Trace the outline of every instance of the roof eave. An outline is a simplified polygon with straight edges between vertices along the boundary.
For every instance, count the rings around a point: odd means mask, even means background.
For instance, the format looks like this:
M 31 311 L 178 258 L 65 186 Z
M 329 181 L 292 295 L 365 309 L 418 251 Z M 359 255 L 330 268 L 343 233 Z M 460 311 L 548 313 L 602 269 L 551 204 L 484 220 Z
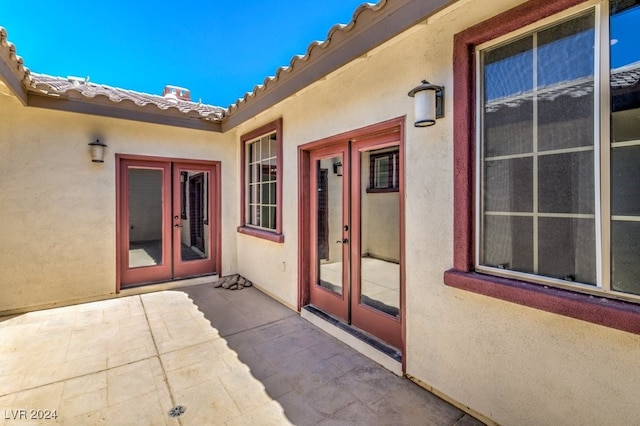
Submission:
M 117 104 L 112 102 L 105 98 L 83 99 L 79 97 L 69 97 L 45 95 L 41 95 L 34 93 L 28 93 L 27 102 L 28 106 L 71 112 L 116 118 L 149 123 L 167 125 L 192 129 L 216 132 L 222 132 L 222 127 L 219 121 L 208 120 L 198 117 L 190 117 L 178 111 L 160 110 L 154 106 L 140 107 L 131 102 L 124 101 Z
M 222 125 L 222 130 L 226 131 L 241 124 L 287 98 L 375 48 L 458 0 L 386 0 L 383 6 L 377 9 L 370 8 L 357 11 L 352 22 L 341 29 L 330 31 L 328 40 L 323 43 L 311 43 L 304 57 L 292 59 L 290 67 L 279 69 L 275 77 L 266 79 L 263 85 L 256 88 L 230 107 Z
M 27 92 L 24 86 L 23 81 L 28 73 L 28 70 L 24 68 L 21 58 L 16 55 L 14 45 L 8 42 L 6 38 L 6 31 L 0 26 L 0 78 L 4 81 L 7 86 L 22 103 L 23 105 L 27 105 Z

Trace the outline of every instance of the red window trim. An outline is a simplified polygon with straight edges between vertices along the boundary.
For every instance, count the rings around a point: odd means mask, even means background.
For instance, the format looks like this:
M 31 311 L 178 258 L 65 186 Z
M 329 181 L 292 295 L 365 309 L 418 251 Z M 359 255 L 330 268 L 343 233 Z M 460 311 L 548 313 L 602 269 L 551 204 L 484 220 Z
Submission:
M 241 136 L 240 143 L 241 161 L 240 174 L 241 172 L 240 211 L 240 225 L 237 229 L 237 232 L 243 234 L 279 243 L 284 243 L 284 236 L 282 233 L 282 178 L 283 174 L 282 159 L 282 117 Z M 276 201 L 276 227 L 275 231 L 269 231 L 252 227 L 246 223 L 246 143 L 260 137 L 273 132 L 276 132 L 277 152 L 277 179 L 276 186 L 277 190 Z
M 640 305 L 619 300 L 586 294 L 517 280 L 498 277 L 474 272 L 474 235 L 475 187 L 474 183 L 475 169 L 475 68 L 474 51 L 476 46 L 582 3 L 585 0 L 531 0 L 455 35 L 453 60 L 454 78 L 454 267 L 444 273 L 444 281 L 446 285 L 510 302 L 640 335 Z

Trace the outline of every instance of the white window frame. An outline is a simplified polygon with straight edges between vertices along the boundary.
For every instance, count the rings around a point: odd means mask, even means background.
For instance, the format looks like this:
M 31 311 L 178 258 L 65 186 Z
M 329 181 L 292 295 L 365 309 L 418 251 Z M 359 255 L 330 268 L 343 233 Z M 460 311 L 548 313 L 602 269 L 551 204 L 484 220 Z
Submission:
M 240 136 L 240 143 L 241 170 L 240 177 L 241 186 L 240 207 L 240 224 L 236 230 L 240 233 L 278 243 L 284 243 L 284 235 L 282 231 L 283 173 L 283 122 L 281 117 Z M 250 185 L 249 180 L 250 166 L 249 145 L 271 135 L 275 135 L 275 153 L 270 154 L 269 158 L 276 161 L 276 179 L 268 181 L 270 185 L 275 183 L 276 191 L 275 204 L 269 203 L 262 203 L 262 198 L 259 203 L 251 203 L 275 207 L 275 228 L 265 227 L 250 223 Z M 261 164 L 269 159 L 259 159 Z
M 246 203 L 245 220 L 246 226 L 271 232 L 276 232 L 277 228 L 277 211 L 279 207 L 276 199 L 274 203 L 262 203 L 263 198 L 262 189 L 264 184 L 273 185 L 277 188 L 278 179 L 263 181 L 262 178 L 263 174 L 262 169 L 265 165 L 268 166 L 270 162 L 275 162 L 277 167 L 278 156 L 277 153 L 277 133 L 274 131 L 264 135 L 250 140 L 245 143 L 246 177 L 245 175 L 247 189 L 246 194 Z M 261 216 L 263 208 L 275 209 L 275 215 L 273 218 L 273 227 L 268 227 L 253 223 L 253 219 L 251 216 L 252 207 L 256 207 L 259 214 Z M 262 151 L 265 145 L 269 145 L 272 139 L 276 147 L 276 152 L 272 155 L 262 158 Z M 251 150 L 250 146 L 255 144 L 259 147 L 259 152 L 257 160 L 252 162 L 249 153 Z M 251 176 L 251 166 L 259 165 L 258 177 L 258 181 L 252 183 Z M 251 197 L 252 187 L 259 187 L 260 198 L 251 203 Z M 259 222 L 264 223 L 264 219 L 262 217 Z

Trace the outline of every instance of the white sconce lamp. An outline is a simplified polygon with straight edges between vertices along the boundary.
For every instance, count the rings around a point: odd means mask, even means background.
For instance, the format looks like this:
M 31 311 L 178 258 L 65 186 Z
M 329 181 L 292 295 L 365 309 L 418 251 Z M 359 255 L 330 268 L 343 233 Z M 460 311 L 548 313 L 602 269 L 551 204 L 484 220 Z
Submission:
M 98 139 L 94 142 L 89 143 L 92 162 L 100 163 L 104 163 L 104 152 L 107 145 L 102 142 Z
M 342 170 L 343 166 L 341 162 L 337 162 L 333 164 L 333 171 L 337 176 L 341 176 L 343 175 Z
M 408 93 L 408 96 L 415 98 L 415 127 L 426 127 L 434 125 L 437 118 L 444 118 L 444 87 L 432 84 L 430 84 L 427 80 L 423 80 L 421 85 L 417 86 Z

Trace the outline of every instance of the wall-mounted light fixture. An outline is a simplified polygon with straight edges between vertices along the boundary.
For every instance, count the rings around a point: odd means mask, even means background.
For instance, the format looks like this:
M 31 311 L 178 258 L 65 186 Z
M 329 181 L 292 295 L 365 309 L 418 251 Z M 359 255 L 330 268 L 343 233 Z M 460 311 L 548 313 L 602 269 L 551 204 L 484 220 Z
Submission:
M 417 86 L 408 93 L 408 96 L 415 98 L 415 127 L 425 127 L 434 125 L 437 118 L 444 118 L 444 87 L 432 84 L 430 84 L 427 80 L 423 80 L 421 85 Z
M 100 163 L 104 162 L 104 152 L 107 145 L 102 142 L 98 139 L 94 142 L 89 143 L 92 162 Z
M 342 176 L 343 172 L 343 166 L 341 162 L 337 162 L 333 164 L 333 172 L 338 176 Z

